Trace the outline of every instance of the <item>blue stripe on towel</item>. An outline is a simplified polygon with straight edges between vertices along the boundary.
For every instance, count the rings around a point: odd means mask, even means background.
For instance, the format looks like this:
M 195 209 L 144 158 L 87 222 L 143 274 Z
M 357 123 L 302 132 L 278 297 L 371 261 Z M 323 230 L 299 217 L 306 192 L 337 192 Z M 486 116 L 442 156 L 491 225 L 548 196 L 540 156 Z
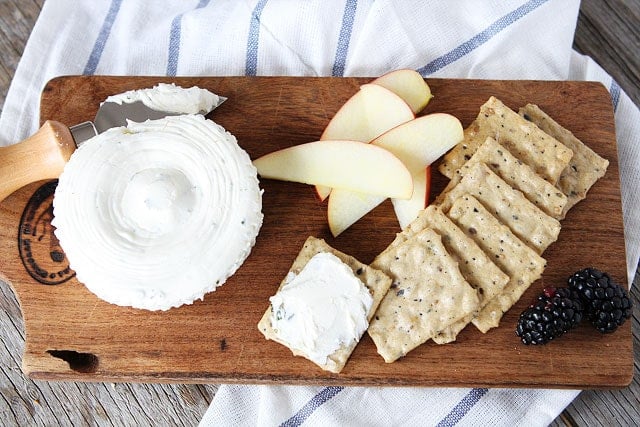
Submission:
M 540 6 L 548 2 L 550 0 L 531 0 L 497 20 L 484 30 L 465 42 L 438 58 L 432 61 L 423 67 L 417 70 L 421 75 L 425 77 L 460 59 L 485 43 L 491 39 L 502 31 Z
M 91 75 L 95 73 L 104 49 L 107 40 L 109 36 L 114 22 L 119 12 L 122 0 L 112 0 L 111 4 L 102 26 L 95 42 L 93 48 L 83 72 L 84 75 Z
M 611 96 L 614 112 L 616 112 L 618 107 L 619 102 L 621 93 L 621 88 L 615 79 L 612 79 L 612 81 L 609 90 Z
M 258 57 L 259 35 L 261 14 L 268 0 L 259 0 L 251 14 L 251 19 L 247 43 L 245 73 L 248 76 L 255 76 L 257 73 L 257 61 Z
M 438 423 L 437 427 L 447 427 L 456 425 L 489 390 L 486 388 L 474 388 L 451 410 L 447 416 Z
M 296 427 L 302 425 L 313 413 L 317 409 L 336 395 L 342 391 L 344 387 L 331 386 L 333 387 L 326 387 L 323 389 L 304 405 L 299 411 L 286 421 L 282 423 L 280 427 Z
M 181 13 L 173 18 L 171 26 L 168 53 L 168 60 L 166 74 L 169 76 L 176 76 L 180 51 L 181 29 L 181 23 L 184 13 Z M 210 0 L 200 0 L 198 4 L 194 9 L 195 10 L 206 7 Z
M 332 73 L 332 76 L 336 76 L 340 77 L 344 75 L 344 72 L 354 21 L 357 8 L 357 0 L 346 0 L 345 7 L 336 52 Z

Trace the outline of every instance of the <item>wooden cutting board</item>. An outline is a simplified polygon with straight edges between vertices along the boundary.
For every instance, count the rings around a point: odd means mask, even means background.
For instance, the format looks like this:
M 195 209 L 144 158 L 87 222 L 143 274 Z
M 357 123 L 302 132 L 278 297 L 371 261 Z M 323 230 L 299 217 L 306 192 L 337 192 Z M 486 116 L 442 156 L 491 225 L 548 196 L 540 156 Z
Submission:
M 439 346 L 429 342 L 393 364 L 384 363 L 368 335 L 364 337 L 341 374 L 328 374 L 303 358 L 293 357 L 288 349 L 264 338 L 255 327 L 305 239 L 310 235 L 325 238 L 329 244 L 368 263 L 391 242 L 399 228 L 388 200 L 337 239 L 331 238 L 326 221 L 326 205 L 316 199 L 310 186 L 262 179 L 264 223 L 249 259 L 225 285 L 191 305 L 163 312 L 151 312 L 115 306 L 99 300 L 76 280 L 50 226 L 55 181 L 35 183 L 16 192 L 0 205 L 0 271 L 18 295 L 25 321 L 26 339 L 22 370 L 32 378 L 49 380 L 309 384 L 585 388 L 625 387 L 633 376 L 631 321 L 614 334 L 601 335 L 585 322 L 569 334 L 544 346 L 523 346 L 514 333 L 517 318 L 545 285 L 565 285 L 568 275 L 588 265 L 606 270 L 619 282 L 627 286 L 624 241 L 614 121 L 610 96 L 602 84 L 583 82 L 497 81 L 428 79 L 435 97 L 424 112 L 446 112 L 456 115 L 466 127 L 492 94 L 514 109 L 529 102 L 536 103 L 611 163 L 607 173 L 592 189 L 587 199 L 572 209 L 564 221 L 560 238 L 543 255 L 549 261 L 544 275 L 503 318 L 501 326 L 484 335 L 472 327 L 465 328 L 455 343 Z M 41 120 L 54 119 L 70 125 L 94 118 L 99 103 L 109 95 L 170 81 L 183 86 L 198 85 L 230 98 L 209 116 L 229 130 L 253 158 L 284 147 L 317 139 L 333 114 L 368 78 L 222 77 L 179 78 L 175 77 L 60 77 L 46 84 L 41 99 Z M 447 181 L 434 170 L 432 195 L 438 194 Z

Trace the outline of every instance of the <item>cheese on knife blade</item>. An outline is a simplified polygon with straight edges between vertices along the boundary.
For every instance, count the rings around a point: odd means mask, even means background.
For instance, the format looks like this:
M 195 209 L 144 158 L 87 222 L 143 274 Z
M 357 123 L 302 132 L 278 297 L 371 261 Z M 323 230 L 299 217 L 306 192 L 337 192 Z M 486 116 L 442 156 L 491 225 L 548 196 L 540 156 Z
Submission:
M 149 108 L 160 111 L 183 114 L 195 114 L 208 112 L 219 105 L 225 99 L 207 90 L 195 86 L 188 88 L 183 88 L 174 84 L 160 83 L 152 88 L 127 91 L 117 95 L 110 96 L 103 102 L 107 103 L 112 102 L 120 105 L 139 101 Z

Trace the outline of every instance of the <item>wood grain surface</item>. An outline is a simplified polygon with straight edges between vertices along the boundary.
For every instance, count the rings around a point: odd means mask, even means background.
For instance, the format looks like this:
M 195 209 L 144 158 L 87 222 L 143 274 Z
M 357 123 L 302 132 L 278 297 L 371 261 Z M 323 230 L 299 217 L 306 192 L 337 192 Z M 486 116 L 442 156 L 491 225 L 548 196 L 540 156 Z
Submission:
M 611 162 L 607 173 L 592 189 L 587 200 L 572 209 L 565 219 L 559 240 L 543 254 L 549 262 L 544 274 L 503 319 L 501 327 L 483 335 L 473 328 L 466 329 L 454 344 L 442 346 L 428 343 L 394 364 L 385 364 L 368 337 L 364 338 L 340 375 L 334 375 L 313 367 L 307 360 L 293 357 L 287 348 L 264 339 L 255 326 L 308 235 L 325 238 L 330 245 L 369 264 L 393 239 L 399 228 L 389 200 L 336 239 L 331 237 L 326 222 L 326 205 L 317 201 L 311 186 L 261 179 L 265 220 L 250 257 L 229 281 L 199 302 L 161 313 L 120 307 L 99 300 L 74 278 L 50 227 L 53 184 L 40 182 L 23 188 L 0 204 L 0 269 L 19 297 L 27 335 L 22 368 L 31 378 L 88 381 L 201 382 L 226 382 L 316 384 L 598 388 L 627 386 L 634 374 L 630 323 L 616 333 L 604 337 L 586 325 L 565 338 L 543 347 L 524 347 L 513 333 L 518 315 L 546 284 L 564 284 L 567 277 L 577 269 L 593 265 L 604 268 L 625 285 L 624 243 L 613 113 L 607 90 L 598 83 L 578 82 L 497 81 L 428 79 L 435 97 L 424 112 L 446 112 L 457 116 L 466 127 L 476 116 L 480 106 L 493 94 L 515 110 L 529 101 L 538 105 Z M 331 117 L 367 78 L 234 77 L 169 79 L 184 87 L 196 85 L 230 98 L 209 116 L 234 134 L 252 159 L 281 148 L 317 139 Z M 102 98 L 136 88 L 150 87 L 167 77 L 59 77 L 46 84 L 41 101 L 41 119 L 75 124 L 93 117 Z M 438 194 L 447 181 L 434 173 L 433 194 Z
M 0 322 L 3 340 L 0 349 L 0 418 L 6 426 L 51 425 L 97 425 L 101 426 L 160 425 L 192 426 L 198 423 L 216 392 L 217 386 L 196 384 L 92 383 L 34 381 L 24 376 L 19 368 L 24 342 L 24 324 L 14 293 L 7 284 L 0 282 Z M 636 104 L 640 104 L 640 58 L 638 51 L 640 44 L 640 3 L 636 0 L 582 0 L 573 48 L 592 57 L 619 82 L 622 88 Z M 635 375 L 631 386 L 621 390 L 589 390 L 582 392 L 551 425 L 558 426 L 637 425 L 634 421 L 640 418 L 640 368 L 640 310 L 636 304 L 633 320 Z M 45 0 L 0 0 L 0 109 L 4 101 L 6 93 L 32 27 Z M 640 301 L 640 274 L 636 273 L 632 293 L 635 302 Z

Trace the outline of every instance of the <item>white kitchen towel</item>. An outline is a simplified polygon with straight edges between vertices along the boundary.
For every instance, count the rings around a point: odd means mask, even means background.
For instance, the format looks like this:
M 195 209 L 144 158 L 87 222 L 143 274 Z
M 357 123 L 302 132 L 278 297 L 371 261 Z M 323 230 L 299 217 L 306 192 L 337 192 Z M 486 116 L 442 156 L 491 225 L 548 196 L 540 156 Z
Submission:
M 579 0 L 435 0 L 431 1 L 353 0 L 219 0 L 145 1 L 47 0 L 20 62 L 0 117 L 0 146 L 16 142 L 37 130 L 40 92 L 48 80 L 56 76 L 74 74 L 147 75 L 214 75 L 376 76 L 396 68 L 414 68 L 427 77 L 484 78 L 488 79 L 599 80 L 610 90 L 615 112 L 620 161 L 629 282 L 633 278 L 640 254 L 640 112 L 618 86 L 594 61 L 571 50 L 579 4 Z M 577 394 L 576 390 L 542 390 L 426 388 L 378 388 L 282 386 L 221 386 L 201 425 L 544 425 L 552 421 Z
M 253 386 L 249 385 L 228 385 L 220 387 L 209 409 L 202 420 L 200 426 L 316 426 L 473 426 L 543 426 L 549 424 L 577 395 L 578 391 L 540 390 L 536 389 L 434 388 L 416 388 L 388 387 L 378 388 L 356 387 Z

